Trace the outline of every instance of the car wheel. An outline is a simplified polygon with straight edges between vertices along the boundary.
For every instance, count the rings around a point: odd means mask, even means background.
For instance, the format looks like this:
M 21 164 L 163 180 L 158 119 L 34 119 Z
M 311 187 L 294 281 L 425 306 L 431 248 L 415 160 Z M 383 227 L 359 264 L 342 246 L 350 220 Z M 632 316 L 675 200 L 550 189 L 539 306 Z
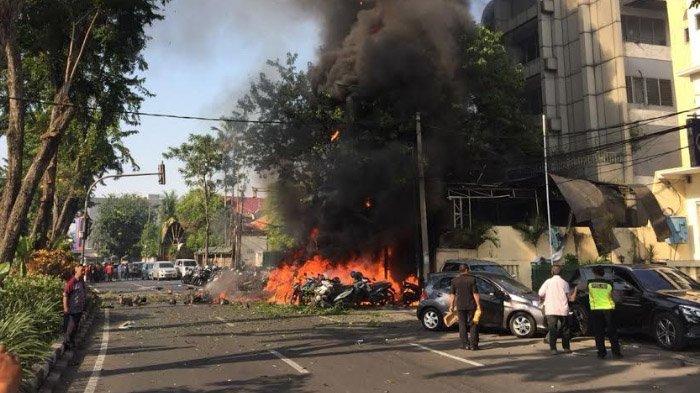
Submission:
M 679 350 L 685 348 L 687 345 L 687 340 L 685 336 L 686 330 L 684 325 L 680 319 L 676 315 L 669 313 L 663 313 L 655 316 L 654 320 L 653 329 L 654 338 L 662 348 L 670 350 Z
M 534 336 L 537 330 L 536 326 L 536 322 L 530 314 L 522 312 L 518 312 L 513 315 L 510 319 L 509 326 L 511 333 L 520 338 L 530 338 Z
M 432 307 L 430 307 L 422 312 L 421 318 L 421 322 L 423 326 L 426 330 L 435 331 L 444 329 L 444 325 L 442 313 Z
M 588 336 L 591 334 L 589 320 L 589 316 L 587 311 L 582 305 L 576 304 L 571 306 L 571 310 L 573 315 L 575 326 L 572 327 L 574 334 L 581 336 Z

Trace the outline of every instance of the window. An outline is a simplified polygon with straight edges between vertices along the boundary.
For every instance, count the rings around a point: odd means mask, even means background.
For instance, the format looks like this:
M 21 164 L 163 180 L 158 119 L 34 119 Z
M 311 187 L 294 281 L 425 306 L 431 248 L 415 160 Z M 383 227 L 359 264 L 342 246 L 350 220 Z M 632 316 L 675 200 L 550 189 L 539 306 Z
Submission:
M 664 19 L 650 18 L 628 15 L 623 15 L 622 19 L 623 27 L 623 32 L 625 41 L 630 42 L 642 43 L 656 45 L 667 46 L 666 31 L 666 22 Z
M 626 83 L 627 101 L 630 103 L 645 105 L 666 106 L 673 106 L 673 94 L 671 82 L 672 81 L 665 79 L 634 77 L 626 76 Z
M 496 288 L 490 283 L 480 278 L 477 278 L 476 281 L 477 291 L 478 289 L 479 294 L 484 294 L 486 295 L 491 294 L 495 294 L 496 292 Z
M 439 281 L 435 288 L 438 289 L 449 289 L 451 286 L 452 281 L 453 277 L 445 277 Z

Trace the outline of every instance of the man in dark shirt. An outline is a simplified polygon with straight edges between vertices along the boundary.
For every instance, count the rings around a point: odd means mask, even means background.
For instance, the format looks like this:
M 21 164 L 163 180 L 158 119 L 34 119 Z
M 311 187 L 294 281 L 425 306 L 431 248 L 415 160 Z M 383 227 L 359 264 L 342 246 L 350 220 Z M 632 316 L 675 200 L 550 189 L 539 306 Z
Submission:
M 82 314 L 85 308 L 86 290 L 85 283 L 83 279 L 83 266 L 75 266 L 74 275 L 67 281 L 64 288 L 63 297 L 64 325 L 65 332 L 64 343 L 66 349 L 75 349 L 75 336 L 77 332 Z
M 458 312 L 459 331 L 462 348 L 472 350 L 478 350 L 478 325 L 472 323 L 475 311 L 481 309 L 480 304 L 480 299 L 477 288 L 475 278 L 469 274 L 469 269 L 467 265 L 463 264 L 459 267 L 460 274 L 452 280 L 451 292 L 452 294 L 451 309 Z

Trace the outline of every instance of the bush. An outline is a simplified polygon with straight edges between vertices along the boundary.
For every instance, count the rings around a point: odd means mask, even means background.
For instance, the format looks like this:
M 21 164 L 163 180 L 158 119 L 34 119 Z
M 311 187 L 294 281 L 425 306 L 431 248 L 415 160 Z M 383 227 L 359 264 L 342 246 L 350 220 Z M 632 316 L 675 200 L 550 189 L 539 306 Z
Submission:
M 472 229 L 467 228 L 455 229 L 446 233 L 442 237 L 441 242 L 444 246 L 452 248 L 457 248 L 476 249 L 485 242 L 489 242 L 496 247 L 500 247 L 500 242 L 497 231 L 493 227 L 492 225 L 487 223 L 476 222 L 472 224 Z
M 58 250 L 39 250 L 34 252 L 31 256 L 27 265 L 28 272 L 31 274 L 38 274 L 54 276 L 66 279 L 71 276 L 73 267 L 77 262 L 69 251 Z
M 60 335 L 62 323 L 61 303 L 63 282 L 57 277 L 34 275 L 29 277 L 8 276 L 0 293 L 0 342 L 6 346 L 9 351 L 19 356 L 22 366 L 24 377 L 28 377 L 31 366 L 49 354 L 51 342 Z

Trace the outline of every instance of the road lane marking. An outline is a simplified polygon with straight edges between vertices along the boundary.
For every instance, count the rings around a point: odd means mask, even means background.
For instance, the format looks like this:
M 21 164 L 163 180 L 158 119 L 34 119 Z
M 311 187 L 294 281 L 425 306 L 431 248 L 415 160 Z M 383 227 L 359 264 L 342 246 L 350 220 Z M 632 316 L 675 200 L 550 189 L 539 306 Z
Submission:
M 94 393 L 96 389 L 104 363 L 108 347 L 110 326 L 109 325 L 109 309 L 104 309 L 104 316 L 105 320 L 103 326 L 103 331 L 99 354 L 97 358 L 90 377 L 83 393 Z
M 234 327 L 236 326 L 232 323 L 226 322 L 226 320 L 220 317 L 216 317 L 214 318 L 225 324 L 229 327 Z
M 483 367 L 484 365 L 480 363 L 467 359 L 463 358 L 441 351 L 430 348 L 420 344 L 414 343 L 409 344 L 416 347 L 417 347 L 448 358 L 464 363 L 472 365 L 478 367 Z
M 297 363 L 290 359 L 286 357 L 277 351 L 275 350 L 270 350 L 269 352 L 274 355 L 294 369 L 301 374 L 309 374 L 309 371 Z

